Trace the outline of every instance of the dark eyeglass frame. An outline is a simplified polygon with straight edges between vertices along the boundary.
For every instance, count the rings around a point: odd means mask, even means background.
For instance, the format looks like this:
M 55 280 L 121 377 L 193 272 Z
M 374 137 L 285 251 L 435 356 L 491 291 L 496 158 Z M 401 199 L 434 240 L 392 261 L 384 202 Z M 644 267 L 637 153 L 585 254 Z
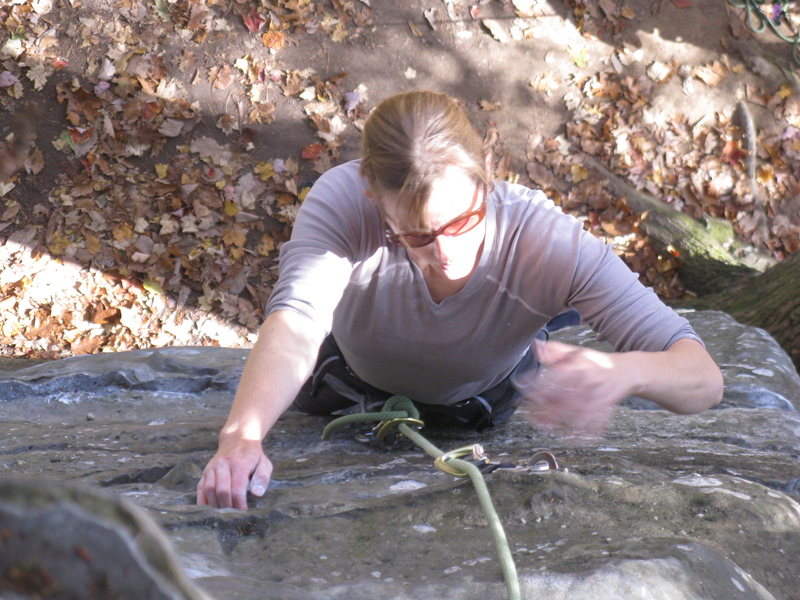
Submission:
M 474 229 L 484 220 L 487 208 L 485 195 L 478 209 L 466 211 L 435 230 L 426 232 L 422 231 L 394 233 L 388 223 L 384 222 L 384 234 L 387 241 L 390 245 L 402 247 L 417 248 L 426 246 L 434 242 L 436 238 L 442 235 L 453 237 L 464 234 Z M 446 231 L 462 220 L 466 222 L 475 216 L 479 217 L 474 224 L 464 228 L 459 228 L 451 233 Z M 471 207 L 477 202 L 480 191 L 485 189 L 485 185 L 479 184 L 476 188 Z

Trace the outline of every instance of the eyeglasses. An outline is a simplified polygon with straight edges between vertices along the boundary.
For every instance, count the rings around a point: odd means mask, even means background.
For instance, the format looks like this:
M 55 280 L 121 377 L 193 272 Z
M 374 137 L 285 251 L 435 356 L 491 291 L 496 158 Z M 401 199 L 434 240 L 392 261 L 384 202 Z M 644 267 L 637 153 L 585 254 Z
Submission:
M 486 216 L 486 203 L 485 198 L 477 209 L 467 211 L 435 230 L 426 232 L 414 232 L 394 233 L 388 224 L 384 223 L 384 234 L 387 241 L 392 245 L 413 248 L 418 248 L 431 244 L 438 236 L 443 235 L 450 237 L 461 235 L 470 231 L 479 225 Z M 478 199 L 479 192 L 485 186 L 477 185 L 471 206 L 474 206 Z

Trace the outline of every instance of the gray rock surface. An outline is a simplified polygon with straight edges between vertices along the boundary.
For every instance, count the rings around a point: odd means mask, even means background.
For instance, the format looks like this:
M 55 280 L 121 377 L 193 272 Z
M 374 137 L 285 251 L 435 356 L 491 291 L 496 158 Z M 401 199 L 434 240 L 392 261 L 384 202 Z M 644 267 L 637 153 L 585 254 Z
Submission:
M 159 538 L 159 556 L 173 548 L 182 571 L 210 596 L 221 600 L 423 598 L 505 598 L 505 588 L 489 530 L 470 483 L 435 470 L 430 459 L 406 441 L 391 448 L 375 448 L 354 440 L 361 426 L 338 430 L 329 443 L 319 439 L 327 419 L 287 413 L 265 443 L 276 470 L 269 492 L 246 512 L 194 507 L 194 489 L 202 467 L 212 453 L 246 355 L 244 351 L 214 348 L 169 348 L 160 350 L 82 357 L 30 366 L 17 363 L 0 368 L 0 534 L 0 591 L 3 598 L 32 598 L 37 564 L 62 586 L 59 598 L 105 597 L 68 592 L 92 580 L 110 587 L 124 565 L 134 598 L 194 598 L 190 586 L 175 586 L 181 570 L 164 575 L 137 549 L 150 520 L 162 527 L 170 541 Z M 676 416 L 635 398 L 624 403 L 602 441 L 578 443 L 545 436 L 517 417 L 500 429 L 480 434 L 453 430 L 422 431 L 442 449 L 480 442 L 494 461 L 517 466 L 495 471 L 486 478 L 513 552 L 524 598 L 574 599 L 799 599 L 797 567 L 800 551 L 800 379 L 786 356 L 766 333 L 741 326 L 722 313 L 687 313 L 725 373 L 727 394 L 721 407 L 700 415 Z M 549 448 L 560 461 L 560 471 L 541 472 L 530 465 L 535 449 Z M 578 326 L 557 332 L 558 339 L 599 345 L 588 331 Z M 87 572 L 87 557 L 113 557 L 113 567 L 95 559 Z M 35 549 L 25 561 L 22 548 Z
M 148 515 L 129 501 L 82 486 L 75 486 L 56 480 L 3 475 L 0 490 L 0 520 L 4 525 L 0 570 L 4 575 L 4 585 L 34 597 L 84 598 L 116 598 L 172 600 L 208 600 L 208 596 L 190 581 L 178 563 L 167 537 Z

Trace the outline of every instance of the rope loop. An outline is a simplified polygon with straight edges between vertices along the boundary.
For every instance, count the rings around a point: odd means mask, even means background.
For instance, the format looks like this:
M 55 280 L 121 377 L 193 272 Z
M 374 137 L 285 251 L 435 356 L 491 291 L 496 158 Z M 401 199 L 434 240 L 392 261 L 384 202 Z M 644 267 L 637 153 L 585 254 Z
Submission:
M 396 395 L 389 398 L 385 403 L 381 411 L 396 411 L 405 410 L 409 418 L 415 419 L 419 420 L 420 415 L 419 411 L 413 401 L 409 397 L 398 395 Z
M 402 423 L 409 423 L 421 428 L 424 424 L 419 418 L 419 411 L 410 398 L 397 395 L 389 398 L 380 411 L 374 412 L 348 414 L 333 420 L 323 429 L 322 440 L 329 440 L 331 434 L 335 429 L 348 424 L 380 421 L 378 428 L 378 439 L 382 439 L 391 428 Z

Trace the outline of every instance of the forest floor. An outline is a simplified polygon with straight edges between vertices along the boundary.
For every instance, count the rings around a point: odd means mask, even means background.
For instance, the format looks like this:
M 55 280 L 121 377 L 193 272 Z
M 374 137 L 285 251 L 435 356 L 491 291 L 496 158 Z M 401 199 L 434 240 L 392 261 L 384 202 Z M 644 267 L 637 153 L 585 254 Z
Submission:
M 494 156 L 496 176 L 538 187 L 605 240 L 664 298 L 675 299 L 689 294 L 677 273 L 680 258 L 642 238 L 637 229 L 639 218 L 583 160 L 587 154 L 644 191 L 693 216 L 710 215 L 730 220 L 739 240 L 782 259 L 800 247 L 800 93 L 790 47 L 768 31 L 754 36 L 745 25 L 748 16 L 723 0 L 409 0 L 5 0 L 0 9 L 0 355 L 52 359 L 76 354 L 170 345 L 251 345 L 277 272 L 276 251 L 289 236 L 296 211 L 319 172 L 358 156 L 360 129 L 369 110 L 389 94 L 416 88 L 435 89 L 459 98 Z M 797 30 L 800 12 L 791 2 L 786 15 L 777 4 L 764 7 L 786 31 Z

